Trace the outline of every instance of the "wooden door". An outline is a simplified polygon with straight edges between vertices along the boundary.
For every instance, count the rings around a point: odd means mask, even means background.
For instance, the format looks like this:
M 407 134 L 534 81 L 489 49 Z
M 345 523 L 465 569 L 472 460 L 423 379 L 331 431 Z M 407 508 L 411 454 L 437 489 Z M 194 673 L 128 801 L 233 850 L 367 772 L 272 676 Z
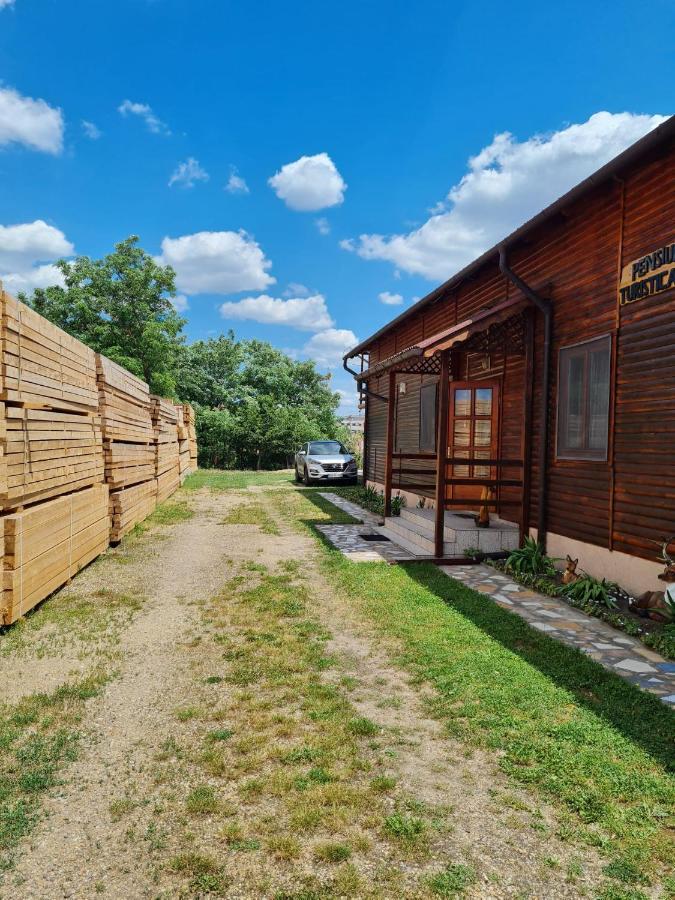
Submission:
M 447 449 L 449 458 L 486 459 L 496 459 L 498 454 L 499 401 L 499 381 L 449 382 L 450 394 Z M 459 479 L 462 483 L 447 485 L 446 498 L 453 499 L 480 500 L 483 480 L 498 477 L 494 466 L 471 463 L 466 465 L 457 464 L 447 466 L 447 477 Z

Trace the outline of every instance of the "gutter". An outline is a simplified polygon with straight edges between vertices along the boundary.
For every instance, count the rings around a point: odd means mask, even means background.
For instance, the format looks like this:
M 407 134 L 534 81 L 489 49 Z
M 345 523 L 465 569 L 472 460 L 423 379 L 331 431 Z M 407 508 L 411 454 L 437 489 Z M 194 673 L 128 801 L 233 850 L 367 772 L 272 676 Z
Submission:
M 343 357 L 343 369 L 357 381 L 357 390 L 367 397 L 373 397 L 387 403 L 389 402 L 389 398 L 370 390 L 366 383 L 359 373 L 349 367 L 348 360 L 355 354 L 351 351 Z
M 552 329 L 552 305 L 549 299 L 540 296 L 511 270 L 507 263 L 506 247 L 502 244 L 499 248 L 499 268 L 502 274 L 518 288 L 532 305 L 542 313 L 544 326 L 543 367 L 540 417 L 541 421 L 541 436 L 539 450 L 539 485 L 537 527 L 537 540 L 546 552 L 547 516 L 547 476 L 549 421 L 550 370 Z

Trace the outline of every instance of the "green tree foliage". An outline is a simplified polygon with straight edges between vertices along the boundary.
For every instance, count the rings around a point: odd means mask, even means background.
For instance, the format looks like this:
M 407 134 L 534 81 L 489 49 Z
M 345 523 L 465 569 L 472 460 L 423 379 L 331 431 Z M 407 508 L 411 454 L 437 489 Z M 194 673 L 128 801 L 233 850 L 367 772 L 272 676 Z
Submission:
M 306 441 L 323 437 L 344 438 L 343 428 L 334 414 L 340 397 L 330 389 L 329 377 L 318 373 L 313 362 L 297 362 L 267 343 L 256 340 L 237 342 L 231 332 L 226 336 L 197 342 L 184 349 L 177 379 L 182 398 L 194 404 L 197 411 L 197 430 L 201 465 L 211 467 L 272 468 L 289 464 L 295 450 Z
M 176 396 L 175 372 L 184 339 L 182 333 L 184 322 L 177 314 L 168 297 L 175 295 L 175 275 L 172 268 L 159 265 L 140 247 L 136 236 L 131 236 L 115 246 L 114 252 L 97 261 L 83 255 L 72 262 L 61 260 L 56 264 L 64 276 L 65 287 L 55 286 L 35 290 L 33 297 L 20 297 L 39 313 L 95 350 L 104 354 L 148 382 L 153 392 L 166 396 Z

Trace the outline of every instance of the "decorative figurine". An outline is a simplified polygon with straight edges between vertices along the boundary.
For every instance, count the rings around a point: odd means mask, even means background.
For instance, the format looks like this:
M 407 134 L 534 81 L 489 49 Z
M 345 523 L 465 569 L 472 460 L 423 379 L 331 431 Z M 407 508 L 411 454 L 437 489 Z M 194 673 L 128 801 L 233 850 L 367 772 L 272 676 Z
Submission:
M 662 550 L 660 558 L 665 564 L 665 570 L 657 577 L 669 585 L 664 591 L 647 591 L 638 598 L 636 607 L 639 614 L 658 622 L 668 623 L 675 620 L 675 561 L 670 555 L 668 551 L 669 546 L 675 542 L 675 535 L 662 543 Z
M 579 575 L 576 570 L 578 563 L 578 559 L 572 559 L 568 554 L 566 557 L 566 567 L 562 577 L 563 584 L 567 585 L 572 583 L 579 579 Z

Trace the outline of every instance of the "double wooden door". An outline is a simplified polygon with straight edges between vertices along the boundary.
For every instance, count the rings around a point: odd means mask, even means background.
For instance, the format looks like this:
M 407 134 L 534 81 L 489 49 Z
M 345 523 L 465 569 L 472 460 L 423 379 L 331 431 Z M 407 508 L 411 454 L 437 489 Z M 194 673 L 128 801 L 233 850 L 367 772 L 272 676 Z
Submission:
M 457 483 L 446 485 L 446 499 L 475 501 L 480 499 L 485 480 L 497 478 L 495 467 L 477 461 L 496 459 L 498 454 L 499 406 L 499 381 L 483 381 L 449 382 L 450 395 L 447 446 L 448 458 L 456 460 L 466 459 L 472 461 L 465 464 L 456 462 L 447 466 L 447 479 L 457 479 Z M 475 508 L 475 503 L 470 505 Z

